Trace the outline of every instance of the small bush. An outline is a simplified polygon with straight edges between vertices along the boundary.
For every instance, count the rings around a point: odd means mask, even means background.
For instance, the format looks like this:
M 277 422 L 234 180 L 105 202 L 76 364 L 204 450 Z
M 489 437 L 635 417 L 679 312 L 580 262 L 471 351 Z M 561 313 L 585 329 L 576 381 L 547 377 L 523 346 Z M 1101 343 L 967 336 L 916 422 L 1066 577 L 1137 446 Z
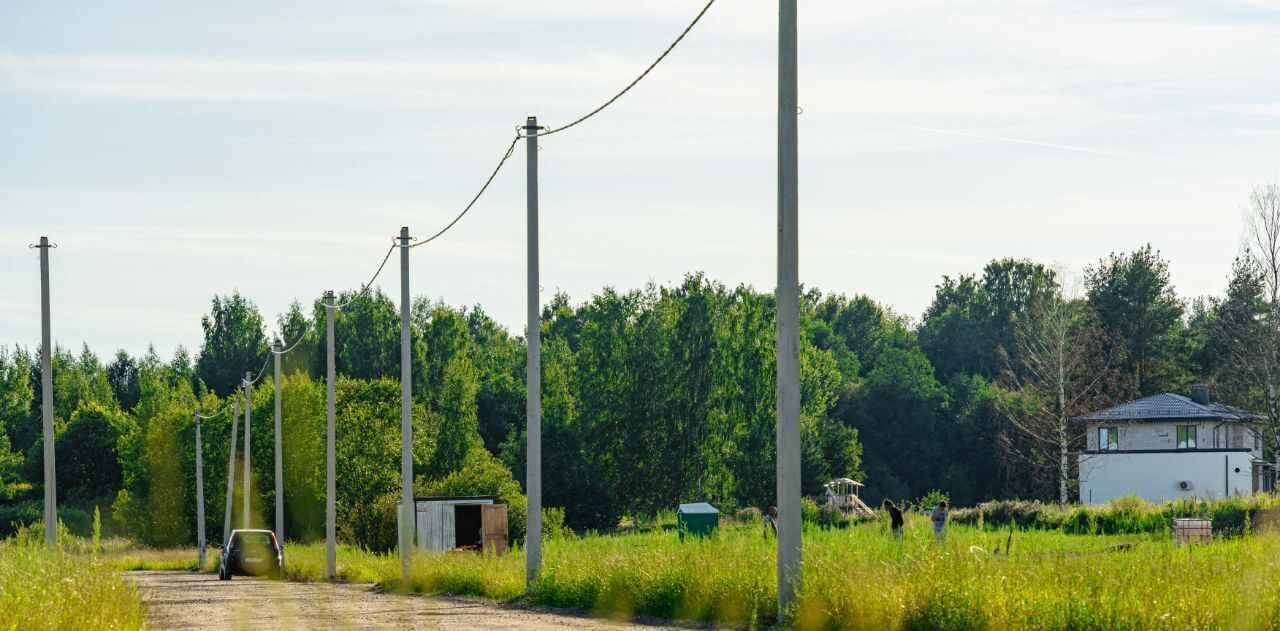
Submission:
M 542 510 L 542 537 L 543 541 L 570 538 L 575 536 L 574 532 L 564 524 L 565 516 L 565 510 L 561 507 L 544 507 Z
M 821 508 L 813 501 L 808 498 L 801 499 L 801 509 L 802 521 L 805 523 L 817 523 L 822 519 Z
M 935 489 L 911 503 L 911 507 L 923 511 L 927 511 L 937 506 L 944 501 L 949 501 L 949 495 L 942 491 Z
M 737 511 L 732 518 L 735 523 L 752 525 L 753 524 L 759 524 L 763 518 L 763 514 L 761 510 L 755 507 L 747 507 Z
M 1192 498 L 1156 504 L 1143 501 L 1135 496 L 1125 496 L 1103 505 L 1082 505 L 1062 506 L 1045 504 L 1037 501 L 1005 500 L 984 503 L 972 508 L 958 509 L 952 512 L 953 523 L 976 525 L 981 521 L 987 528 L 1000 529 L 1012 525 L 1023 529 L 1060 530 L 1068 534 L 1148 534 L 1169 532 L 1174 518 L 1193 517 L 1211 519 L 1215 535 L 1238 536 L 1247 533 L 1258 520 L 1266 521 L 1267 511 L 1280 508 L 1280 495 L 1259 494 L 1249 497 L 1236 497 L 1211 501 Z
M 509 540 L 514 543 L 523 540 L 526 527 L 526 499 L 517 480 L 506 466 L 481 447 L 470 451 L 466 465 L 461 469 L 448 474 L 443 478 L 434 480 L 418 477 L 415 486 L 416 496 L 461 496 L 484 495 L 497 497 L 499 502 L 507 504 Z M 563 526 L 563 515 L 558 518 Z M 547 516 L 544 512 L 544 525 Z

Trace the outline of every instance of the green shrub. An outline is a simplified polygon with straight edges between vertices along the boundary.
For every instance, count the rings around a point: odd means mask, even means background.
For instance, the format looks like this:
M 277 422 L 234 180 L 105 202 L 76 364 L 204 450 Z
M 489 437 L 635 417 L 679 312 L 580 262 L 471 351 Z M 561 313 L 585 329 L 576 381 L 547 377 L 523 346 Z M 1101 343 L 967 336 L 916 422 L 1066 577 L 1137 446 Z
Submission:
M 942 491 L 935 489 L 911 503 L 911 507 L 920 510 L 927 511 L 937 506 L 944 501 L 949 501 L 949 495 Z
M 44 508 L 42 499 L 32 499 L 13 503 L 0 503 L 0 538 L 5 538 L 15 535 L 23 525 L 32 524 L 43 518 L 43 512 Z
M 1280 507 L 1280 495 L 1260 494 L 1249 497 L 1235 497 L 1215 500 L 1183 499 L 1158 504 L 1146 502 L 1135 496 L 1125 496 L 1103 505 L 1077 505 L 1067 506 L 1049 505 L 1034 501 L 1006 500 L 984 503 L 972 508 L 958 509 L 952 512 L 953 523 L 976 525 L 981 521 L 986 528 L 1001 529 L 1012 525 L 1022 529 L 1059 530 L 1069 534 L 1149 534 L 1170 532 L 1173 518 L 1192 517 L 1212 519 L 1214 535 L 1235 536 L 1245 534 L 1265 511 Z
M 542 510 L 542 537 L 543 541 L 568 538 L 575 536 L 573 530 L 564 525 L 565 515 L 565 510 L 561 507 L 544 507 Z
M 763 514 L 760 509 L 753 507 L 748 507 L 738 510 L 732 517 L 732 521 L 739 524 L 755 525 L 760 524 L 763 518 Z
M 821 508 L 813 501 L 808 498 L 802 498 L 801 503 L 801 509 L 802 521 L 805 523 L 817 523 L 822 519 Z
M 497 497 L 499 502 L 507 503 L 509 536 L 512 543 L 523 540 L 526 527 L 526 500 L 518 482 L 508 468 L 483 448 L 477 448 L 470 451 L 465 467 L 436 480 L 429 480 L 423 477 L 418 478 L 415 491 L 418 496 L 463 496 L 484 495 Z

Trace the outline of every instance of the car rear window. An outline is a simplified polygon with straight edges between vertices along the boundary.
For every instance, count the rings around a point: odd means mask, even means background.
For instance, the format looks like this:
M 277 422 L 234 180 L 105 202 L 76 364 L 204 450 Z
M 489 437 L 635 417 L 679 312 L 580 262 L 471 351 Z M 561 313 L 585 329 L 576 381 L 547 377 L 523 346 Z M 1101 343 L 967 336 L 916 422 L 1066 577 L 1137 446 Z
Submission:
M 261 533 L 239 533 L 236 537 L 235 544 L 238 546 L 247 546 L 251 545 L 260 546 L 270 546 L 272 543 L 270 535 Z

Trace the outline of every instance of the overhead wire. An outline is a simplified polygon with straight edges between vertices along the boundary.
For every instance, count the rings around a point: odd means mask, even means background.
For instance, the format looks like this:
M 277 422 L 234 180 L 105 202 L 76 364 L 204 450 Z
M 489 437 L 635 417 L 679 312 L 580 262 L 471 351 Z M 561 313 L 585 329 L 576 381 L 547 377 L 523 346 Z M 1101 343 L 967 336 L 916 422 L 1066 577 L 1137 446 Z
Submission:
M 304 340 L 306 339 L 306 333 L 304 332 L 293 345 L 286 349 L 279 351 L 272 349 L 269 351 L 273 354 L 282 356 L 293 350 L 295 348 Z
M 265 373 L 265 369 L 271 357 L 269 352 L 261 368 L 257 373 L 257 377 L 250 381 L 242 379 L 241 381 L 242 385 L 247 385 L 251 386 L 257 383 Z
M 410 245 L 403 245 L 394 238 L 381 263 L 368 282 L 362 285 L 361 289 L 345 302 L 333 305 L 333 308 L 342 309 L 352 304 L 356 299 L 365 294 L 380 275 L 390 258 L 392 252 L 398 247 L 414 248 L 432 242 L 450 230 L 470 211 L 484 194 L 508 160 L 513 155 L 517 142 L 530 136 L 520 133 L 521 127 L 517 127 L 517 132 L 501 158 L 480 189 L 464 208 L 444 227 L 429 237 Z M 580 124 L 600 113 L 624 96 L 655 69 L 675 48 L 701 20 L 716 0 L 708 0 L 694 18 L 661 54 L 634 79 L 621 90 L 595 109 L 565 125 L 557 128 L 539 127 L 545 130 L 533 135 L 537 138 L 561 132 Z M 267 359 L 273 354 L 283 355 L 297 347 L 306 338 L 305 333 L 291 346 L 282 352 L 271 349 Z M 263 377 L 267 362 L 265 361 L 258 374 L 252 381 L 242 382 L 251 385 L 255 384 Z M 226 411 L 225 407 L 218 415 Z
M 702 18 L 714 3 L 716 0 L 708 0 L 700 12 L 696 15 L 692 21 L 680 34 L 662 53 L 659 57 L 628 85 L 603 104 L 586 114 L 566 125 L 556 128 L 548 128 L 548 131 L 538 133 L 536 136 L 541 137 L 561 132 L 573 127 L 591 118 L 611 105 L 628 92 L 651 72 L 658 64 L 664 60 Z
M 412 248 L 427 244 L 441 236 L 461 220 L 471 209 L 485 192 L 505 163 L 513 155 L 517 142 L 524 137 L 517 133 L 511 142 L 506 151 L 479 191 L 463 209 L 450 223 L 427 239 L 418 242 L 408 247 Z
M 393 237 L 393 242 L 387 251 L 381 263 L 369 281 L 362 286 L 360 290 L 344 303 L 334 305 L 333 308 L 341 309 L 353 303 L 357 298 L 365 293 L 381 273 L 389 259 L 391 254 L 399 245 Z
M 632 89 L 666 58 L 704 16 L 716 0 L 708 0 L 701 10 L 672 43 L 642 72 L 619 92 L 598 107 L 566 125 L 557 128 L 541 127 L 546 130 L 534 135 L 539 138 L 566 130 L 588 120 L 611 105 Z M 517 127 L 516 135 L 498 163 L 478 192 L 455 218 L 443 228 L 428 238 L 406 247 L 414 248 L 431 242 L 443 235 L 461 220 L 473 207 L 486 191 L 506 162 L 513 155 L 517 141 L 529 137 L 519 132 L 525 127 Z
M 390 257 L 391 253 L 397 246 L 393 237 L 393 244 L 388 250 L 381 263 L 373 275 L 350 300 L 340 305 L 335 305 L 335 308 L 342 308 L 351 304 L 354 300 L 367 291 L 383 270 Z M 246 381 L 242 379 L 242 384 L 253 385 L 260 381 L 265 373 L 265 369 L 273 354 L 283 355 L 291 351 L 299 345 L 302 341 L 306 339 L 306 333 L 303 333 L 289 348 L 279 351 L 269 348 L 269 352 L 262 366 L 258 372 L 256 377 L 250 381 Z
M 228 404 L 219 411 L 213 414 L 209 415 L 203 415 L 198 412 L 195 413 L 196 418 L 201 419 L 212 419 L 222 415 L 224 413 L 231 407 L 231 404 Z

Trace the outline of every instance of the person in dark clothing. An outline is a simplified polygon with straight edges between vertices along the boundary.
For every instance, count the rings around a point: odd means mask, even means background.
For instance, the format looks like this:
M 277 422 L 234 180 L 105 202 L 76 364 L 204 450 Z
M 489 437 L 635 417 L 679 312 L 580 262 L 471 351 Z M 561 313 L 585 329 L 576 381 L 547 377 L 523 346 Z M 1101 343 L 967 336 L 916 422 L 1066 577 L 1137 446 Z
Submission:
M 894 504 L 891 500 L 886 498 L 883 502 L 883 506 L 890 516 L 891 520 L 891 532 L 894 538 L 898 539 L 902 538 L 902 531 L 904 523 L 903 516 L 901 509 Z

